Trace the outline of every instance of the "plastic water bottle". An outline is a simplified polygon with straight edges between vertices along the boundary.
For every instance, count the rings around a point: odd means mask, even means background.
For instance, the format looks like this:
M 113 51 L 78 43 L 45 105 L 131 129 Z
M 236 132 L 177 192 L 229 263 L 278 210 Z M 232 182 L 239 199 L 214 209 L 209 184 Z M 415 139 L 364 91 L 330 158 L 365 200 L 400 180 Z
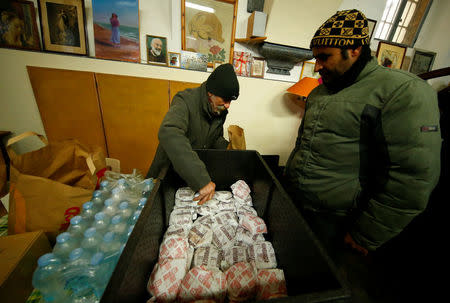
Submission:
M 70 225 L 67 231 L 68 232 L 70 233 L 73 238 L 82 238 L 84 233 L 88 226 L 88 222 L 78 215 L 78 216 L 73 217 L 70 221 Z
M 104 202 L 105 207 L 104 205 L 103 211 L 105 214 L 111 217 L 115 215 L 117 211 L 117 202 L 115 202 L 111 197 Z
M 97 212 L 94 217 L 94 221 L 92 225 L 92 227 L 96 228 L 97 232 L 102 235 L 106 233 L 110 223 L 110 217 L 108 216 L 103 212 Z
M 129 203 L 126 201 L 124 201 L 119 204 L 119 208 L 117 212 L 118 215 L 122 216 L 122 218 L 125 222 L 126 221 L 130 218 L 133 213 L 133 212 L 129 206 Z
M 94 206 L 94 208 L 99 209 L 101 209 L 103 206 L 103 201 L 106 199 L 102 196 L 102 192 L 99 190 L 97 190 L 93 192 L 93 195 L 91 201 L 93 202 Z
M 124 244 L 127 242 L 135 226 L 133 225 L 129 225 L 131 226 L 128 226 L 127 232 L 122 235 L 121 239 L 121 243 Z
M 67 302 L 84 302 L 93 303 L 98 301 L 94 294 L 89 282 L 89 266 L 91 262 L 92 255 L 88 252 L 82 248 L 77 248 L 71 252 L 67 266 L 63 273 L 63 277 L 65 281 L 64 289 L 70 293 L 70 298 Z
M 110 199 L 112 199 L 116 204 L 120 202 L 123 196 L 123 193 L 120 188 L 116 187 L 111 190 L 111 195 Z
M 42 293 L 43 297 L 46 302 L 65 302 L 65 298 L 66 294 L 63 289 L 64 285 L 61 278 L 61 273 L 63 266 L 61 260 L 51 252 L 42 256 L 38 260 L 38 267 L 35 271 L 32 278 L 32 283 L 33 287 L 37 289 Z
M 127 223 L 123 221 L 122 217 L 119 215 L 115 215 L 111 220 L 111 222 L 109 230 L 114 232 L 118 235 L 120 236 L 126 232 L 127 227 Z
M 84 203 L 82 207 L 81 217 L 85 220 L 89 222 L 92 221 L 95 214 L 95 213 L 100 210 L 94 209 L 94 205 L 92 201 L 87 201 L 89 202 Z
M 123 178 L 122 178 L 117 181 L 117 184 L 116 188 L 119 188 L 121 192 L 123 192 L 127 190 L 129 186 L 128 185 L 125 179 Z
M 109 194 L 109 182 L 105 180 L 100 183 L 99 191 L 102 193 L 102 197 L 106 199 Z
M 66 261 L 69 257 L 70 253 L 76 248 L 79 247 L 79 241 L 76 239 L 71 237 L 70 233 L 66 232 L 59 234 L 56 238 L 56 243 L 53 250 L 53 254 L 57 256 L 62 261 Z
M 104 253 L 98 252 L 92 256 L 90 265 L 89 270 L 89 283 L 92 288 L 93 292 L 99 301 L 106 287 L 113 270 L 114 270 L 114 265 L 106 261 Z
M 145 179 L 144 182 L 145 185 L 144 186 L 143 192 L 142 194 L 143 196 L 146 195 L 151 192 L 154 186 L 153 179 L 151 178 L 147 179 Z
M 105 256 L 109 256 L 119 251 L 120 247 L 122 243 L 119 238 L 114 232 L 110 231 L 111 232 L 108 232 L 104 235 L 102 245 L 101 243 L 100 248 L 101 252 L 103 252 Z
M 147 198 L 144 197 L 140 199 L 136 210 L 142 210 L 147 202 Z
M 138 220 L 139 217 L 141 213 L 141 210 L 136 210 L 133 214 L 133 216 L 131 216 L 128 222 L 128 223 L 130 226 L 134 226 Z
M 101 236 L 94 227 L 90 227 L 85 231 L 83 240 L 81 242 L 81 248 L 91 253 L 96 253 L 99 249 L 99 247 L 102 242 L 102 238 Z

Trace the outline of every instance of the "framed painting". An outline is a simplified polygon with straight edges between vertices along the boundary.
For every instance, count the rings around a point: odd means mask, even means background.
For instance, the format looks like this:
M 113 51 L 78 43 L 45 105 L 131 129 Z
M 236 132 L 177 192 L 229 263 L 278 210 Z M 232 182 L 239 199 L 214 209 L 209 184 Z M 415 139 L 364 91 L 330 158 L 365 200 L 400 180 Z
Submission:
M 146 43 L 147 47 L 147 60 L 148 64 L 163 65 L 167 66 L 168 62 L 167 55 L 167 38 L 165 37 L 158 36 L 146 35 L 147 39 Z
M 181 51 L 181 68 L 186 69 L 200 71 L 207 71 L 208 63 L 208 56 L 204 54 L 187 51 Z
M 99 58 L 133 62 L 140 62 L 139 8 L 139 0 L 92 0 L 93 18 L 93 26 L 95 46 L 95 56 Z
M 43 44 L 43 49 L 47 51 L 58 52 L 82 55 L 87 55 L 87 47 L 85 27 L 84 0 L 39 0 L 39 13 L 41 24 L 41 29 Z
M 251 72 L 252 57 L 251 53 L 245 52 L 234 52 L 233 65 L 235 72 L 237 76 L 242 76 L 249 77 Z
M 379 65 L 391 68 L 400 69 L 402 65 L 406 52 L 406 47 L 395 44 L 379 41 L 378 47 L 376 55 Z
M 371 40 L 373 35 L 374 31 L 377 21 L 372 19 L 367 19 L 368 23 L 369 33 L 369 41 Z
M 169 67 L 181 68 L 180 62 L 181 58 L 180 57 L 180 53 L 174 52 L 168 52 L 168 63 Z
M 34 3 L 31 1 L 11 1 L 0 7 L 0 47 L 34 50 L 40 50 L 40 42 L 36 20 Z
M 305 77 L 316 78 L 316 79 L 320 78 L 320 74 L 319 73 L 314 71 L 315 67 L 315 62 L 313 61 L 304 61 L 302 67 L 300 75 L 300 80 Z
M 208 64 L 212 67 L 214 61 L 219 61 L 233 63 L 233 50 L 236 25 L 237 6 L 236 1 L 230 0 L 225 1 L 217 0 L 181 0 L 182 49 L 188 51 L 205 54 L 208 59 Z
M 265 66 L 265 62 L 264 58 L 257 57 L 253 57 L 251 68 L 251 77 L 259 78 L 263 78 L 264 76 Z
M 412 60 L 410 70 L 411 73 L 415 74 L 419 74 L 431 71 L 434 61 L 436 54 L 435 52 L 428 51 L 416 49 L 415 50 Z

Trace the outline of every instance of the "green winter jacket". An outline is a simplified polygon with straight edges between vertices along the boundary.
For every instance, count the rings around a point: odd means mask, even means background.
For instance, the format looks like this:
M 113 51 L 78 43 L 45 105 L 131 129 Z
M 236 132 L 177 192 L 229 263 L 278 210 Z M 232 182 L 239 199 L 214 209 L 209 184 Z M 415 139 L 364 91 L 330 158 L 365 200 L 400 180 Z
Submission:
M 194 191 L 197 191 L 209 183 L 211 180 L 205 165 L 199 158 L 193 149 L 227 149 L 228 141 L 223 138 L 223 127 L 228 111 L 224 110 L 219 116 L 213 114 L 211 106 L 208 101 L 206 89 L 206 81 L 200 87 L 192 89 L 187 89 L 176 94 L 173 99 L 169 110 L 163 120 L 158 133 L 159 143 L 157 150 L 148 174 L 148 177 L 156 178 L 163 167 L 171 163 L 176 171 L 187 183 Z
M 424 81 L 409 73 L 379 66 L 374 58 L 366 65 L 352 85 L 333 94 L 323 85 L 318 86 L 308 97 L 305 114 L 300 126 L 296 145 L 286 165 L 286 173 L 291 193 L 300 206 L 318 212 L 324 211 L 352 218 L 353 227 L 349 232 L 358 243 L 370 250 L 375 249 L 402 231 L 405 226 L 426 207 L 431 192 L 437 183 L 440 173 L 440 160 L 441 138 L 439 128 L 439 113 L 436 92 Z

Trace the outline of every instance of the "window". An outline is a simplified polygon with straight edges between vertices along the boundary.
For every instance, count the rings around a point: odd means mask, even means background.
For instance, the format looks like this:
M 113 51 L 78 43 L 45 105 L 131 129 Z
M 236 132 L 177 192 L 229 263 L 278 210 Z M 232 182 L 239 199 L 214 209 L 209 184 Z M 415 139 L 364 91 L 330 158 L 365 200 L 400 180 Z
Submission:
M 417 39 L 418 34 L 428 12 L 432 2 L 432 0 L 387 0 L 384 12 L 375 33 L 375 38 L 378 39 L 401 44 L 412 47 Z

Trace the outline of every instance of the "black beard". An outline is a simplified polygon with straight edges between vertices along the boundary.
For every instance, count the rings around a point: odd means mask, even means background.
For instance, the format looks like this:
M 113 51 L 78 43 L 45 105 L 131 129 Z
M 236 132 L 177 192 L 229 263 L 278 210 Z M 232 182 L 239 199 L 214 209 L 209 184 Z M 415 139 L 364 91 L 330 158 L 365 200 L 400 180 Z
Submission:
M 334 81 L 327 83 L 324 82 L 325 87 L 333 93 L 336 93 L 345 88 L 353 84 L 360 73 L 366 65 L 368 61 L 370 61 L 371 58 L 366 59 L 362 59 L 360 56 L 351 67 L 342 75 L 334 80 Z

